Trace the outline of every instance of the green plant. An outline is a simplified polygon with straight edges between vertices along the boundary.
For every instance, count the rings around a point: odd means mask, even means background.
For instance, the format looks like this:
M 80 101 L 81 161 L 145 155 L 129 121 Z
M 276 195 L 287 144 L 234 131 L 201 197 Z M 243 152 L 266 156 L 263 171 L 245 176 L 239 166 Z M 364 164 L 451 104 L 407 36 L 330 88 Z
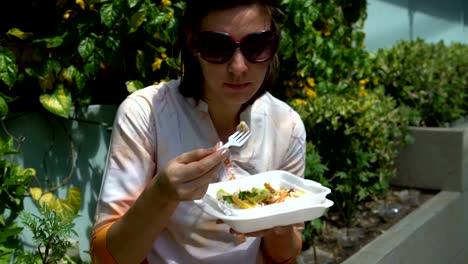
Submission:
M 369 69 L 370 64 L 369 55 L 363 43 L 365 35 L 362 30 L 366 16 L 366 1 L 359 0 L 349 1 L 342 1 L 336 0 L 328 1 L 282 0 L 282 8 L 285 12 L 285 16 L 282 22 L 282 39 L 280 56 L 281 66 L 279 80 L 283 85 L 276 91 L 276 95 L 284 99 L 292 97 L 301 97 L 305 95 L 312 97 L 317 93 L 345 93 L 357 86 L 360 80 L 371 77 L 372 73 Z M 340 90 L 327 90 L 331 88 Z
M 407 108 L 401 107 L 396 107 L 396 102 L 390 97 L 385 95 L 382 89 L 371 91 L 360 90 L 354 94 L 319 94 L 316 98 L 307 100 L 297 99 L 291 102 L 303 118 L 307 132 L 307 141 L 315 146 L 308 148 L 309 153 L 317 152 L 321 158 L 320 163 L 324 164 L 327 169 L 321 171 L 316 179 L 332 189 L 331 197 L 336 204 L 330 210 L 339 214 L 345 226 L 350 226 L 358 203 L 373 194 L 384 191 L 388 186 L 390 179 L 396 175 L 394 163 L 399 150 L 409 138 L 407 127 L 412 113 Z
M 26 190 L 32 178 L 35 174 L 35 170 L 31 168 L 24 169 L 18 164 L 10 160 L 11 155 L 15 155 L 20 152 L 14 147 L 14 138 L 10 136 L 6 139 L 0 138 L 0 210 L 0 262 L 3 263 L 8 262 L 11 258 L 14 250 L 19 247 L 21 243 L 17 235 L 24 229 L 18 225 L 17 219 L 24 206 L 23 201 L 26 194 Z
M 42 2 L 36 0 L 30 3 L 10 9 L 1 16 L 0 55 L 0 95 L 22 108 L 34 107 L 40 102 L 43 107 L 54 114 L 67 118 L 71 108 L 75 106 L 83 106 L 93 103 L 119 103 L 128 93 L 159 80 L 177 77 L 181 70 L 179 52 L 175 44 L 177 40 L 177 21 L 174 17 L 180 17 L 184 7 L 184 1 L 175 1 L 173 5 L 170 0 L 155 1 L 147 0 L 87 0 Z
M 389 49 L 381 49 L 376 52 L 374 62 L 374 72 L 379 74 L 380 83 L 384 85 L 387 93 L 392 96 L 401 104 L 414 108 L 421 116 L 420 122 L 412 125 L 440 127 L 461 117 L 468 115 L 468 45 L 456 43 L 447 46 L 444 42 L 429 43 L 421 39 L 413 41 L 401 41 Z
M 78 188 L 71 187 L 68 191 L 66 199 L 59 199 L 49 192 L 43 194 L 41 189 L 32 187 L 31 192 L 33 199 L 37 201 L 40 215 L 36 215 L 29 212 L 23 211 L 21 215 L 22 223 L 33 233 L 33 241 L 37 246 L 37 250 L 33 253 L 23 251 L 19 251 L 15 259 L 15 263 L 42 263 L 42 264 L 63 262 L 72 263 L 76 262 L 66 257 L 66 250 L 71 247 L 71 243 L 68 239 L 71 234 L 78 235 L 73 229 L 75 225 L 73 221 L 77 216 L 81 203 L 80 192 Z

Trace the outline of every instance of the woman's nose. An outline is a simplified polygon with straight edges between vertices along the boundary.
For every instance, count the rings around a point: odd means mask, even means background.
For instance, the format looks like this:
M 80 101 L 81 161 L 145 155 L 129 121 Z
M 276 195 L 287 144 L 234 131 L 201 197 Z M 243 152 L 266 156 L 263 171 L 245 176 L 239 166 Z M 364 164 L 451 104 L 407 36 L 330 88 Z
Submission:
M 236 74 L 240 74 L 246 72 L 248 68 L 246 59 L 239 48 L 237 48 L 230 61 L 228 65 L 228 69 L 230 73 Z

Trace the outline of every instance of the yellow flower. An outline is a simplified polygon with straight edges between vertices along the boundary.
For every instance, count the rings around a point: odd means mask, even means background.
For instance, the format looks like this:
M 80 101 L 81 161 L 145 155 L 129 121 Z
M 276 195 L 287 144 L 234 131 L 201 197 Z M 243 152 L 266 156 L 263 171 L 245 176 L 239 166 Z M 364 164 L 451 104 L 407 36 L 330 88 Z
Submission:
M 69 19 L 71 11 L 72 10 L 68 10 L 63 14 L 63 18 L 65 19 Z
M 75 3 L 79 5 L 82 10 L 86 9 L 85 8 L 85 4 L 84 0 L 76 0 Z
M 303 78 L 305 77 L 305 72 L 303 71 L 299 71 L 298 70 L 297 75 Z
M 369 78 L 365 78 L 367 79 L 363 79 L 359 81 L 359 84 L 364 86 L 369 82 Z
M 307 101 L 306 101 L 302 99 L 294 99 L 293 102 L 294 104 L 299 105 L 303 105 L 303 106 L 307 105 Z
M 163 7 L 163 9 L 166 7 L 171 5 L 171 1 L 169 0 L 162 0 L 161 3 Z
M 314 99 L 317 95 L 317 93 L 313 90 L 309 88 L 305 88 L 305 92 L 306 94 L 309 98 Z
M 310 77 L 307 77 L 307 84 L 312 88 L 316 86 L 314 78 Z
M 364 97 L 368 95 L 368 94 L 364 87 L 360 86 L 362 87 L 359 87 L 359 89 L 358 96 L 360 97 Z
M 162 53 L 161 56 L 162 59 L 166 59 L 167 57 L 168 56 L 164 53 Z
M 156 58 L 152 65 L 152 70 L 154 71 L 159 70 L 163 61 L 161 58 Z
M 378 85 L 379 83 L 378 79 L 374 79 L 373 82 L 374 85 Z

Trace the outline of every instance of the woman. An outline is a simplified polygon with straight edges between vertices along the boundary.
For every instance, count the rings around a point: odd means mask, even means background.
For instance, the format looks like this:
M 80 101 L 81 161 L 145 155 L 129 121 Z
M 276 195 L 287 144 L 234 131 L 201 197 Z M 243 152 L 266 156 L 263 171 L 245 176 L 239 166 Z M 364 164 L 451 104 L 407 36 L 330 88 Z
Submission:
M 288 263 L 293 261 L 301 250 L 301 238 L 296 226 L 277 227 L 248 234 L 239 234 L 201 211 L 192 201 L 203 197 L 210 182 L 233 180 L 269 170 L 282 169 L 303 177 L 305 158 L 305 132 L 303 124 L 297 113 L 267 92 L 272 85 L 277 63 L 276 53 L 279 43 L 279 30 L 274 18 L 279 10 L 274 0 L 197 0 L 188 2 L 185 16 L 182 22 L 183 58 L 185 71 L 183 78 L 140 90 L 129 96 L 121 105 L 117 113 L 99 200 L 91 246 L 91 253 L 94 263 L 138 263 L 142 261 L 152 263 Z M 217 149 L 235 130 L 240 121 L 246 121 L 253 135 L 242 147 L 223 150 Z

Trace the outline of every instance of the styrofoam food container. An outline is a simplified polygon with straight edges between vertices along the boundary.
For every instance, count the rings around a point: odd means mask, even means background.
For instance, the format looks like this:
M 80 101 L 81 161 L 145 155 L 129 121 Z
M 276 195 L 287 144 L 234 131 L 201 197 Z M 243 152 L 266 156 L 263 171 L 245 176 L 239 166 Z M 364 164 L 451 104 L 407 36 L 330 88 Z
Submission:
M 326 195 L 330 193 L 330 189 L 316 182 L 302 178 L 285 171 L 276 170 L 261 173 L 230 181 L 214 183 L 209 185 L 208 190 L 203 199 L 194 201 L 200 208 L 208 214 L 214 217 L 222 220 L 236 231 L 244 233 L 256 231 L 270 228 L 277 226 L 294 224 L 315 219 L 323 215 L 325 209 L 333 205 L 332 201 L 326 199 Z M 217 191 L 221 189 L 230 193 L 241 190 L 250 190 L 252 187 L 263 188 L 265 182 L 269 183 L 274 189 L 279 189 L 280 187 L 298 189 L 306 192 L 305 196 L 284 201 L 280 203 L 248 209 L 231 209 L 232 215 L 226 215 L 213 201 L 216 197 Z

